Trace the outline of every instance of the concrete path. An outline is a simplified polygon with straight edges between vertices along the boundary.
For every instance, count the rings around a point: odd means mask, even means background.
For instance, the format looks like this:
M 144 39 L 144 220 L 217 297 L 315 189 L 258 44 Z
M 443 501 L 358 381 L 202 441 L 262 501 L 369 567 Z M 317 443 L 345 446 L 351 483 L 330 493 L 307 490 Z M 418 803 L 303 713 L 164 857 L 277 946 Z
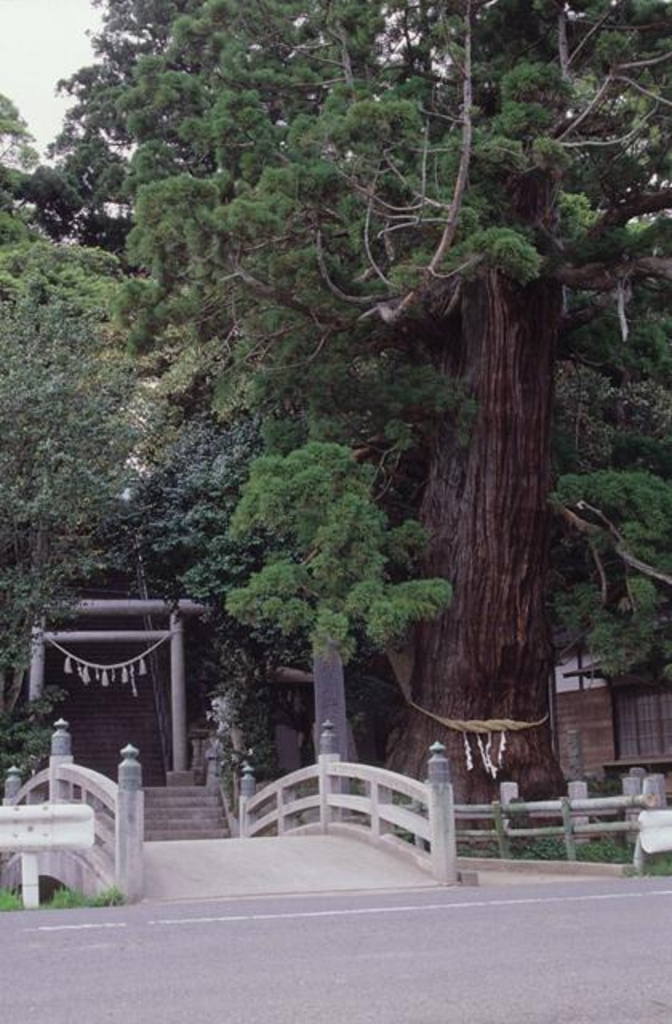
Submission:
M 432 878 L 420 868 L 389 853 L 346 837 L 313 835 L 229 840 L 153 842 L 145 843 L 145 899 L 149 901 L 229 898 L 253 896 L 293 895 L 403 889 L 438 888 Z M 520 862 L 504 863 L 465 859 L 459 862 L 467 884 L 489 885 L 539 884 L 557 881 L 581 881 L 622 873 L 620 869 L 607 865 L 544 864 L 526 865 Z

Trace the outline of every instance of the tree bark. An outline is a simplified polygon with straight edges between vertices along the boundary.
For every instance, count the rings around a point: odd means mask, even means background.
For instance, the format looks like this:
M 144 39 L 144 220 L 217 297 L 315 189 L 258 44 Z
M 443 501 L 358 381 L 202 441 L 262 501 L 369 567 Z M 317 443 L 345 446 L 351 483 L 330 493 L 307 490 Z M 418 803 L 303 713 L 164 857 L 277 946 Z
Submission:
M 543 279 L 523 287 L 493 269 L 464 285 L 460 316 L 448 327 L 439 363 L 443 372 L 458 382 L 477 405 L 468 438 L 452 413 L 445 416 L 433 445 L 421 517 L 431 537 L 426 566 L 426 575 L 447 577 L 454 585 L 454 602 L 441 618 L 416 630 L 412 696 L 415 704 L 444 718 L 538 720 L 547 715 L 553 662 L 550 627 L 545 607 L 550 521 L 550 436 L 555 348 L 561 316 L 561 290 L 557 283 Z M 447 745 L 458 800 L 492 799 L 495 784 L 484 768 L 471 735 L 474 769 L 467 771 L 463 735 L 445 727 L 411 707 L 392 740 L 390 765 L 423 777 L 429 745 L 438 738 Z M 558 788 L 562 779 L 551 745 L 549 722 L 518 733 L 509 732 L 500 779 L 515 778 L 527 798 Z
M 349 733 L 347 721 L 343 663 L 336 644 L 332 643 L 328 651 L 313 655 L 313 669 L 315 712 L 315 738 L 316 756 L 319 752 L 319 741 L 320 733 L 325 721 L 330 721 L 334 728 L 337 751 L 343 761 L 349 760 Z

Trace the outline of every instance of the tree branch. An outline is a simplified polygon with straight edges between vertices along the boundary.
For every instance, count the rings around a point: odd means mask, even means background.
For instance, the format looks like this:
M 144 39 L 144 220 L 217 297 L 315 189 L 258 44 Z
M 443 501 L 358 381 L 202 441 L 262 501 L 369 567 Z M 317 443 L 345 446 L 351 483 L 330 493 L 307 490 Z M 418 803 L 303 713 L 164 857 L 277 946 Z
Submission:
M 349 304 L 361 307 L 363 306 L 370 307 L 375 304 L 375 298 L 356 296 L 349 295 L 341 290 L 332 280 L 326 267 L 323 248 L 321 231 L 318 230 L 316 234 L 316 252 L 319 269 L 322 276 L 330 292 L 340 300 Z
M 291 294 L 273 287 L 266 282 L 262 281 L 245 271 L 242 267 L 238 266 L 232 277 L 240 279 L 259 295 L 272 300 L 287 308 L 292 309 L 313 322 L 323 326 L 316 315 L 315 310 L 298 301 Z
M 561 515 L 567 522 L 581 533 L 593 538 L 600 534 L 604 535 L 605 531 L 609 535 L 615 551 L 626 565 L 637 570 L 648 577 L 655 579 L 672 587 L 672 576 L 657 569 L 633 555 L 625 546 L 622 537 L 614 525 L 603 512 L 584 501 L 577 502 L 577 508 L 586 509 L 596 515 L 604 523 L 604 530 L 598 526 L 583 519 L 564 505 L 560 510 Z
M 606 210 L 589 232 L 590 237 L 599 236 L 605 231 L 614 226 L 624 225 L 633 218 L 672 209 L 672 188 L 665 188 L 653 193 L 645 193 L 623 200 L 616 206 Z
M 625 277 L 640 278 L 658 278 L 672 282 L 672 258 L 651 256 L 653 257 L 642 257 L 630 261 L 626 260 L 616 264 L 600 263 L 592 263 L 577 267 L 566 264 L 555 269 L 551 276 L 569 288 L 597 291 L 609 291 L 615 289 Z
M 443 234 L 429 266 L 429 272 L 435 272 L 452 243 L 456 234 L 461 207 L 467 184 L 472 148 L 472 117 L 473 95 L 472 66 L 472 13 L 471 0 L 467 0 L 465 15 L 465 34 L 463 80 L 462 125 L 462 140 L 460 162 L 452 200 Z

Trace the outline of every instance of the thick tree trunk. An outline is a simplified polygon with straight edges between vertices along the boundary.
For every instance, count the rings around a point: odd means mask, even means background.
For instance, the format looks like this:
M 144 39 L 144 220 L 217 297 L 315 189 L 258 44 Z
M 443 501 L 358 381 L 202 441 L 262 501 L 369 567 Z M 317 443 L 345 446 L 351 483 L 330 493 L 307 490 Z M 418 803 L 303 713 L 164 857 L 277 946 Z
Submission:
M 542 279 L 524 288 L 494 270 L 465 285 L 459 322 L 448 328 L 442 367 L 476 402 L 475 418 L 466 440 L 452 413 L 445 417 L 434 443 L 421 517 L 431 536 L 426 573 L 448 577 L 455 587 L 452 607 L 439 619 L 416 630 L 412 694 L 415 704 L 444 718 L 539 720 L 547 714 L 553 659 L 545 599 L 549 539 L 550 433 L 555 345 L 562 297 L 556 284 Z M 437 738 L 447 745 L 458 799 L 474 800 L 493 797 L 494 781 L 484 768 L 473 735 L 469 737 L 473 754 L 473 770 L 467 770 L 463 736 L 411 708 L 391 743 L 390 765 L 423 777 L 429 745 Z M 559 786 L 562 779 L 551 748 L 549 723 L 517 733 L 509 732 L 502 770 L 497 779 L 515 778 L 528 798 Z M 493 737 L 494 755 L 498 754 L 499 734 Z

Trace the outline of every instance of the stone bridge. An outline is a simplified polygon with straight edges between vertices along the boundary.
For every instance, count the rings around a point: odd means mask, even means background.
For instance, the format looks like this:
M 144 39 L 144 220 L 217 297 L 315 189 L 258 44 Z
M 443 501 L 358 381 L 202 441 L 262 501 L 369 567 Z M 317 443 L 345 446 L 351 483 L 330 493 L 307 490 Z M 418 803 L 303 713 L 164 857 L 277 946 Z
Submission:
M 22 785 L 15 768 L 9 771 L 5 793 L 5 804 L 84 801 L 95 809 L 95 846 L 89 851 L 47 851 L 39 853 L 39 872 L 91 896 L 115 885 L 130 902 L 143 898 L 179 898 L 275 891 L 310 891 L 330 889 L 454 884 L 457 880 L 453 803 L 444 748 L 438 743 L 431 749 L 427 784 L 375 767 L 339 761 L 331 727 L 325 723 L 318 763 L 295 772 L 257 792 L 251 769 L 245 767 L 241 785 L 236 839 L 160 842 L 144 842 L 144 797 L 137 749 L 129 746 L 122 751 L 118 782 L 73 763 L 67 723 L 60 721 L 54 733 L 49 767 Z M 6 861 L 0 880 L 2 887 L 17 888 L 20 877 L 20 854 Z M 368 852 L 351 840 L 367 843 Z

